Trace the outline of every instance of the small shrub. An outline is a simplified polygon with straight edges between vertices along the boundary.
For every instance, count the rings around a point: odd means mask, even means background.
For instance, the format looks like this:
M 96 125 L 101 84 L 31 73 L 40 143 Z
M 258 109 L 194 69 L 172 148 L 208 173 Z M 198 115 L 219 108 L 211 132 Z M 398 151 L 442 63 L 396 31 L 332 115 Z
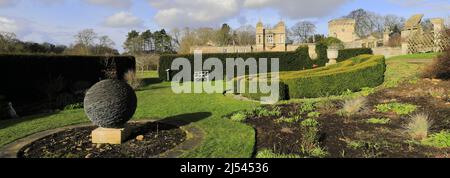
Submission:
M 421 143 L 424 145 L 436 147 L 442 148 L 446 147 L 450 147 L 450 132 L 448 131 L 441 131 L 441 132 L 430 135 L 429 138 L 424 139 Z
M 347 143 L 347 147 L 354 149 L 358 149 L 364 147 L 365 145 L 365 143 L 360 141 L 351 141 Z
M 361 92 L 362 96 L 369 96 L 371 94 L 375 93 L 375 88 L 365 87 L 361 89 Z
M 237 122 L 244 122 L 247 118 L 247 113 L 245 112 L 241 112 L 243 111 L 236 113 L 231 116 L 230 119 L 231 120 Z
M 129 71 L 125 73 L 124 78 L 131 87 L 135 90 L 140 88 L 143 84 L 142 80 L 138 78 L 135 72 L 136 71 L 130 70 Z
M 301 125 L 304 127 L 315 127 L 319 126 L 319 122 L 317 120 L 310 118 L 308 119 L 307 119 L 301 122 Z
M 387 124 L 391 121 L 390 120 L 389 118 L 371 118 L 367 120 L 366 123 L 373 124 Z
M 329 154 L 324 148 L 317 146 L 317 147 L 312 150 L 311 150 L 310 154 L 312 157 L 323 158 L 329 155 Z
M 319 142 L 319 135 L 318 133 L 319 131 L 317 127 L 304 127 L 303 137 L 302 138 L 300 144 L 301 144 L 300 151 L 304 154 L 306 154 L 313 157 L 321 157 L 319 158 L 325 157 L 328 155 L 327 151 L 320 147 Z
M 80 109 L 84 107 L 82 102 L 79 103 L 71 104 L 64 107 L 64 110 L 71 110 Z
M 400 115 L 404 115 L 409 114 L 413 112 L 417 109 L 417 106 L 411 104 L 393 103 L 390 103 L 386 104 L 380 104 L 375 106 L 376 110 L 376 111 L 384 113 L 389 112 L 393 112 Z
M 445 52 L 437 58 L 435 59 L 434 60 L 432 64 L 425 68 L 422 74 L 423 77 L 431 78 L 435 78 L 447 80 L 450 79 L 450 47 L 448 48 L 447 48 Z
M 253 112 L 257 115 L 255 116 L 262 117 L 279 116 L 281 115 L 281 109 L 279 107 L 275 107 L 271 110 L 267 110 L 269 109 L 262 107 L 258 107 L 256 108 L 255 108 Z
M 299 113 L 301 114 L 313 111 L 315 109 L 314 104 L 314 102 L 310 101 L 306 101 L 302 103 L 299 109 Z
M 260 151 L 259 150 L 256 156 L 256 158 L 302 158 L 298 155 L 290 154 L 277 154 L 272 151 L 273 150 L 266 149 L 264 149 Z
M 420 114 L 413 115 L 406 126 L 406 132 L 415 140 L 422 140 L 426 138 L 427 138 L 429 129 L 430 128 L 432 123 L 431 122 L 428 115 L 423 113 L 418 113 Z
M 310 118 L 316 118 L 320 117 L 320 113 L 318 112 L 311 112 L 307 114 L 307 117 Z
M 335 105 L 332 100 L 328 99 L 326 99 L 324 100 L 319 102 L 315 104 L 315 107 L 319 110 L 325 112 L 332 112 L 334 110 L 335 106 Z
M 284 123 L 282 122 L 287 123 L 291 123 L 298 122 L 301 118 L 299 116 L 295 116 L 293 117 L 282 117 L 275 120 L 275 123 Z
M 343 105 L 343 107 L 339 112 L 340 115 L 349 117 L 361 111 L 366 107 L 367 99 L 363 97 L 344 101 L 342 105 Z

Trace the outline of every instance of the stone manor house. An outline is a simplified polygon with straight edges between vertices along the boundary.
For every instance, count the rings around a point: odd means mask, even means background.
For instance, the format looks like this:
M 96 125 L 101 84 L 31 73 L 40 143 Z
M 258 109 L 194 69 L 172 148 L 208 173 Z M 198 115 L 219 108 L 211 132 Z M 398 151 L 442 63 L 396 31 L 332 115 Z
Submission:
M 203 53 L 236 53 L 257 52 L 265 52 L 263 51 L 272 52 L 289 51 L 293 51 L 301 45 L 293 45 L 287 43 L 287 37 L 286 26 L 283 21 L 278 22 L 273 28 L 266 28 L 260 20 L 256 25 L 256 44 L 254 45 L 241 46 L 237 45 L 221 46 L 216 46 L 212 44 L 208 44 L 207 46 L 195 46 L 190 49 L 191 53 L 195 50 L 202 50 Z
M 432 32 L 424 32 L 421 28 L 421 22 L 424 14 L 417 14 L 409 18 L 406 22 L 401 32 L 402 42 L 402 47 L 388 47 L 390 29 L 386 28 L 384 32 L 379 34 L 375 33 L 365 37 L 359 37 L 356 33 L 356 20 L 345 18 L 331 20 L 328 24 L 328 36 L 340 39 L 344 44 L 344 48 L 372 48 L 374 54 L 384 55 L 387 57 L 404 54 L 420 52 L 441 51 L 449 42 L 449 37 L 441 35 L 444 28 L 444 20 L 441 18 L 435 18 L 431 19 L 432 27 Z M 212 44 L 205 46 L 196 46 L 191 48 L 190 52 L 192 53 L 196 50 L 201 50 L 205 53 L 236 53 L 259 52 L 268 52 L 293 51 L 302 45 L 308 45 L 310 55 L 313 59 L 316 56 L 315 51 L 315 44 L 311 43 L 299 44 L 289 44 L 287 41 L 286 24 L 282 21 L 278 22 L 273 28 L 266 28 L 260 20 L 256 25 L 256 44 L 245 46 L 232 45 L 226 46 L 216 46 Z

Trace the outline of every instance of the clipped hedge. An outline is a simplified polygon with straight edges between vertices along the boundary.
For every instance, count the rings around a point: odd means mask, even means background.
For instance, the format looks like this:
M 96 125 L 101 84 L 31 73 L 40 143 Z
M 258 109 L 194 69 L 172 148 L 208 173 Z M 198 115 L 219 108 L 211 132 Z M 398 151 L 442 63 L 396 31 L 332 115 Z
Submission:
M 226 67 L 225 62 L 227 58 L 241 58 L 245 60 L 249 58 L 255 58 L 257 61 L 261 58 L 267 58 L 268 62 L 269 72 L 270 70 L 270 58 L 279 58 L 279 62 L 280 71 L 294 71 L 312 68 L 313 62 L 310 58 L 308 52 L 308 47 L 306 46 L 304 47 L 299 47 L 296 51 L 290 52 L 269 52 L 247 53 L 222 53 L 206 54 L 202 54 L 202 58 L 203 62 L 209 58 L 217 58 L 221 60 L 223 65 L 224 73 Z M 194 54 L 184 54 L 180 55 L 161 55 L 159 62 L 159 69 L 158 71 L 160 79 L 167 80 L 167 74 L 166 70 L 171 68 L 172 61 L 173 61 L 177 58 L 187 58 L 190 62 L 192 67 L 195 65 L 193 64 L 194 58 Z M 172 71 L 171 75 L 178 72 L 179 71 Z M 192 72 L 193 75 L 193 69 Z
M 41 102 L 56 102 L 63 104 L 70 102 L 75 102 L 80 98 L 74 98 L 74 92 L 78 91 L 82 88 L 86 88 L 107 77 L 105 71 L 110 71 L 117 78 L 122 79 L 125 73 L 129 70 L 135 70 L 135 59 L 131 56 L 79 56 L 57 55 L 26 55 L 0 54 L 0 74 L 1 78 L 0 95 L 4 95 L 8 101 L 12 101 L 19 114 L 24 116 L 23 112 L 33 112 L 30 110 L 38 110 L 43 109 L 38 107 Z M 31 106 L 26 108 L 22 109 L 25 105 Z
M 285 73 L 280 76 L 283 83 L 288 86 L 289 96 L 291 98 L 311 98 L 332 95 L 338 95 L 348 90 L 357 91 L 364 87 L 374 87 L 383 83 L 384 79 L 384 74 L 386 67 L 384 56 L 378 56 L 362 55 L 343 62 L 333 66 L 324 67 L 297 73 Z
M 386 69 L 384 56 L 361 55 L 334 65 L 307 70 L 302 71 L 280 72 L 280 99 L 301 98 L 312 98 L 333 95 L 339 95 L 348 90 L 354 91 L 358 91 L 362 88 L 367 87 L 374 87 L 383 83 L 384 79 L 384 73 Z M 245 96 L 254 99 L 260 99 L 261 96 L 268 96 L 260 93 L 249 93 L 247 89 L 250 82 L 246 81 L 246 91 L 241 93 Z
M 351 59 L 350 58 L 365 54 L 373 54 L 373 52 L 371 48 L 348 48 L 350 49 L 345 49 L 339 50 L 338 58 L 337 59 L 336 58 L 337 62 L 341 62 L 347 59 Z

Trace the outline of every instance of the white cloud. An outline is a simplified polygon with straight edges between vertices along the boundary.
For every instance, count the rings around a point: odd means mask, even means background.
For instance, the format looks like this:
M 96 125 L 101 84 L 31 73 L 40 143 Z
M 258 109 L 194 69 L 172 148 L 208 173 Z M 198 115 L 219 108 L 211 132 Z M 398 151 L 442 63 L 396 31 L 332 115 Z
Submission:
M 322 17 L 331 13 L 341 5 L 354 0 L 269 0 L 192 0 L 188 1 L 184 0 L 149 0 L 151 6 L 157 10 L 154 20 L 161 26 L 170 28 L 175 27 L 193 27 L 217 25 L 233 18 L 238 18 L 241 16 L 241 12 L 246 10 L 263 9 L 269 8 L 275 10 L 280 16 L 292 19 L 301 19 L 315 17 Z
M 271 8 L 277 11 L 281 16 L 286 17 L 293 19 L 308 18 L 322 17 L 327 15 L 335 10 L 340 6 L 344 5 L 346 3 L 354 0 L 244 0 L 244 7 L 252 9 Z
M 184 0 L 168 0 L 164 1 L 160 0 L 153 0 L 149 2 L 152 6 L 158 10 L 154 18 L 155 20 L 160 26 L 172 28 L 173 27 L 183 27 L 188 26 L 192 27 L 216 25 L 222 22 L 239 14 L 240 8 L 240 4 L 238 0 L 192 0 L 188 1 Z
M 133 2 L 133 0 L 85 0 L 86 2 L 90 4 L 104 6 L 108 6 L 118 8 L 130 8 Z
M 10 19 L 6 17 L 1 17 L 0 15 L 0 31 L 11 32 L 17 33 L 20 30 L 19 25 L 14 19 Z
M 142 26 L 142 20 L 132 14 L 128 12 L 120 12 L 108 17 L 107 17 L 104 23 L 105 26 L 110 27 L 118 28 L 127 27 L 138 27 Z

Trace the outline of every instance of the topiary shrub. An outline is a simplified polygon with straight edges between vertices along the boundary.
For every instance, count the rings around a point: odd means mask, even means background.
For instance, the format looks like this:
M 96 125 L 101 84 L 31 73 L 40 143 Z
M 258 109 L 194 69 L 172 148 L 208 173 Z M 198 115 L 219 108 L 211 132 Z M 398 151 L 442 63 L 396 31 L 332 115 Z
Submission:
M 386 69 L 385 60 L 383 56 L 362 55 L 339 63 L 335 65 L 317 68 L 309 70 L 285 72 L 280 72 L 280 99 L 303 98 L 312 98 L 333 95 L 338 95 L 348 91 L 358 91 L 366 87 L 374 87 L 383 83 L 384 79 L 384 73 Z M 268 96 L 268 94 L 254 93 L 249 93 L 248 87 L 251 81 L 246 78 L 246 91 L 241 93 L 245 96 L 254 99 L 258 99 L 262 96 Z
M 85 112 L 88 117 L 95 125 L 106 128 L 122 128 L 127 121 L 133 116 L 137 106 L 137 100 L 136 95 L 134 91 L 128 84 L 123 81 L 111 79 L 107 79 L 99 82 L 90 88 L 87 92 L 84 101 L 84 108 Z
M 337 62 L 341 62 L 348 59 L 361 55 L 366 54 L 373 54 L 373 52 L 371 48 L 351 48 L 347 49 L 343 49 L 339 50 L 338 58 L 337 59 L 336 58 Z

